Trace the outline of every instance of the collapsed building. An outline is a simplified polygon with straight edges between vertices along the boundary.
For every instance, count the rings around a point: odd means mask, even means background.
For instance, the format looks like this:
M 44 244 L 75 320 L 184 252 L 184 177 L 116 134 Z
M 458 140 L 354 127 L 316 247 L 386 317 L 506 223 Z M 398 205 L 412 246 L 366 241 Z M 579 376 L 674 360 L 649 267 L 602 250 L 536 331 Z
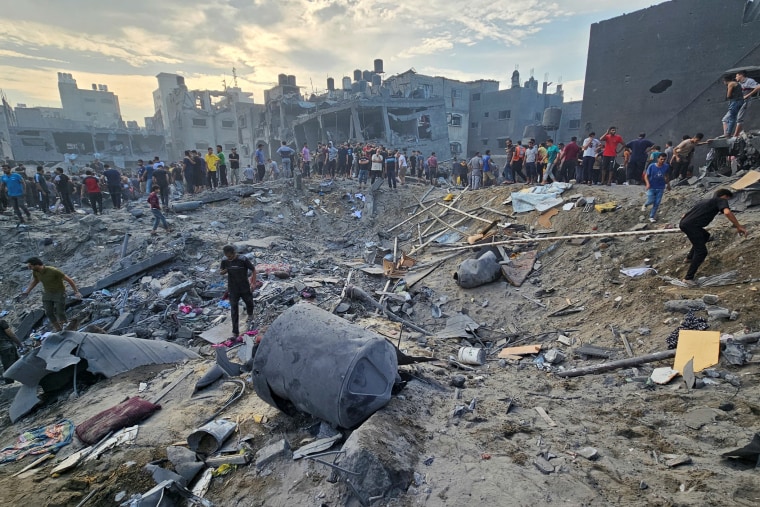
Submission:
M 683 135 L 702 131 L 708 137 L 721 133 L 721 119 L 727 110 L 726 91 L 721 79 L 728 69 L 756 65 L 760 60 L 760 43 L 757 36 L 760 25 L 760 5 L 757 1 L 727 0 L 720 2 L 705 2 L 698 0 L 671 0 L 654 6 L 591 25 L 582 112 L 583 131 L 602 132 L 611 125 L 616 125 L 625 139 L 633 138 L 642 130 L 655 142 L 668 140 L 679 141 Z M 745 129 L 760 128 L 760 119 L 750 111 Z
M 507 138 L 518 139 L 533 137 L 541 141 L 550 136 L 562 138 L 576 135 L 580 127 L 580 101 L 564 104 L 562 86 L 558 84 L 554 93 L 548 91 L 549 83 L 544 81 L 541 91 L 532 75 L 521 87 L 519 71 L 512 74 L 511 88 L 500 90 L 498 80 L 463 81 L 418 73 L 412 69 L 383 79 L 383 60 L 374 60 L 374 71 L 355 69 L 352 77 L 345 76 L 339 82 L 328 77 L 326 90 L 313 93 L 307 98 L 303 96 L 294 76 L 281 74 L 275 87 L 265 91 L 265 112 L 261 120 L 263 134 L 257 141 L 273 151 L 282 141 L 299 146 L 306 142 L 313 146 L 320 142 L 369 141 L 382 143 L 390 147 L 437 153 L 440 158 L 471 156 L 477 151 L 504 148 Z
M 263 106 L 254 104 L 252 93 L 244 92 L 238 86 L 226 87 L 222 90 L 191 90 L 186 86 L 184 77 L 168 73 L 161 73 L 156 76 L 159 86 L 153 93 L 155 116 L 146 119 L 146 124 L 158 132 L 165 132 L 167 153 L 170 159 L 181 159 L 184 151 L 190 149 L 205 150 L 211 146 L 221 145 L 226 153 L 235 146 L 243 158 L 253 154 L 256 131 L 259 126 Z

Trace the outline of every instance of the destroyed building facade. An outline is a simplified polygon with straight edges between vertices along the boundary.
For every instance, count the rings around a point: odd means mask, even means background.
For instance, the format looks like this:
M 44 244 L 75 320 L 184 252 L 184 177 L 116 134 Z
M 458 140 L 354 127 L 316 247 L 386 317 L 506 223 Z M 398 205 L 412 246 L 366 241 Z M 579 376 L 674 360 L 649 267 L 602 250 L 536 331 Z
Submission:
M 703 132 L 709 137 L 722 133 L 721 120 L 727 109 L 725 85 L 720 80 L 727 69 L 760 64 L 760 1 L 726 0 L 719 2 L 707 2 L 699 0 L 673 0 L 591 25 L 583 101 L 582 124 L 584 134 L 590 131 L 603 132 L 611 125 L 616 125 L 625 139 L 632 139 L 640 132 L 646 132 L 649 139 L 680 141 L 682 135 Z M 760 128 L 760 117 L 750 109 L 745 130 Z
M 0 115 L 0 136 L 3 150 L 2 156 L 28 165 L 56 163 L 63 162 L 66 167 L 81 166 L 98 158 L 112 163 L 118 167 L 127 167 L 140 158 L 151 158 L 156 155 L 165 156 L 164 137 L 162 132 L 149 132 L 139 129 L 134 121 L 126 123 L 122 120 L 118 97 L 104 85 L 93 84 L 91 90 L 78 88 L 76 81 L 69 73 L 58 73 L 58 83 L 62 107 L 29 107 L 20 103 L 14 108 L 3 98 Z
M 165 132 L 167 152 L 170 160 L 181 159 L 185 150 L 195 149 L 204 151 L 209 147 L 222 146 L 225 153 L 235 146 L 242 157 L 249 157 L 255 150 L 254 140 L 263 106 L 255 105 L 251 93 L 243 92 L 238 86 L 226 87 L 222 90 L 191 90 L 186 86 L 184 77 L 176 74 L 161 73 L 156 76 L 159 86 L 153 93 L 155 115 L 151 118 L 146 118 L 146 125 L 157 132 Z
M 508 138 L 521 139 L 527 136 L 542 141 L 551 136 L 561 139 L 577 134 L 580 126 L 580 101 L 564 105 L 562 86 L 558 84 L 554 93 L 548 91 L 549 83 L 545 81 L 540 91 L 536 80 L 532 77 L 521 87 L 518 72 L 513 73 L 511 88 L 500 90 L 498 80 L 461 81 L 444 77 L 420 74 L 412 69 L 383 79 L 383 60 L 375 60 L 373 71 L 353 70 L 353 78 L 345 76 L 338 82 L 333 78 L 327 78 L 327 89 L 304 99 L 293 75 L 280 74 L 277 86 L 265 91 L 265 111 L 261 125 L 262 137 L 255 142 L 265 144 L 265 151 L 274 151 L 281 141 L 300 146 L 306 141 L 312 147 L 319 143 L 352 141 L 381 143 L 391 148 L 422 151 L 425 155 L 435 151 L 440 159 L 471 157 L 476 151 L 497 150 L 504 147 Z

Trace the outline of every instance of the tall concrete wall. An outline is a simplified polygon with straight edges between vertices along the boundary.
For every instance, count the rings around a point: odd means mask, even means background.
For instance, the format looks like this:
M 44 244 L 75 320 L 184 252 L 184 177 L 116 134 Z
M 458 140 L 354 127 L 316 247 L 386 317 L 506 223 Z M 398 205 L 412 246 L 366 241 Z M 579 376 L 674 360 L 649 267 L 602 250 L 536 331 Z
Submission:
M 670 139 L 678 143 L 683 134 L 701 131 L 708 137 L 722 134 L 721 119 L 726 110 L 725 87 L 720 80 L 725 70 L 741 66 L 760 65 L 760 25 L 757 2 L 742 0 L 672 0 L 646 9 L 594 24 L 591 29 L 582 111 L 581 136 L 592 129 L 600 133 L 615 124 L 625 140 L 633 139 L 641 131 L 645 131 L 656 144 Z M 760 128 L 760 113 L 750 111 L 745 128 Z

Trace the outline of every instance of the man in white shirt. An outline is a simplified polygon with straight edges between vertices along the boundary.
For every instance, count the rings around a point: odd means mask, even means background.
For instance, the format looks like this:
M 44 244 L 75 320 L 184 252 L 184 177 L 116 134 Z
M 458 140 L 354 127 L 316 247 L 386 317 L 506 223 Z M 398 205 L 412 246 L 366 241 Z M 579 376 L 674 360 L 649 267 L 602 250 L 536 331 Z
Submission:
M 595 136 L 595 132 L 590 132 L 588 136 L 584 141 L 582 146 L 583 154 L 583 162 L 582 167 L 583 181 L 578 183 L 592 184 L 592 171 L 596 158 L 597 152 L 601 143 Z

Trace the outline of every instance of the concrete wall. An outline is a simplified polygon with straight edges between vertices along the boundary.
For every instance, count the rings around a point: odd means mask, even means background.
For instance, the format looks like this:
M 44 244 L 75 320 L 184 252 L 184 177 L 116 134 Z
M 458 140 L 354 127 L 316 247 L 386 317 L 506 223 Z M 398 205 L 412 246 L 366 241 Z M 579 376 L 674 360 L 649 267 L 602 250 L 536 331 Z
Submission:
M 468 125 L 469 139 L 467 156 L 471 158 L 477 150 L 483 153 L 489 149 L 495 154 L 502 154 L 506 137 L 515 141 L 522 139 L 525 126 L 542 123 L 544 108 L 549 107 L 563 107 L 563 97 L 561 93 L 544 93 L 538 89 L 538 83 L 534 80 L 529 80 L 522 86 L 480 94 L 480 98 L 475 94 L 471 94 L 470 111 L 470 121 Z M 548 134 L 561 139 L 562 132 Z M 578 108 L 570 108 L 570 112 Z
M 581 136 L 591 130 L 601 133 L 611 125 L 616 125 L 625 140 L 633 139 L 642 130 L 657 144 L 668 140 L 679 141 L 683 135 L 703 131 L 708 138 L 722 134 L 721 119 L 726 110 L 725 87 L 720 81 L 723 71 L 740 66 L 760 65 L 760 25 L 757 2 L 741 0 L 674 0 L 591 25 L 582 114 Z M 744 128 L 760 128 L 760 114 L 750 112 Z M 649 90 L 659 83 L 664 88 L 667 79 L 673 83 L 665 91 Z
M 122 122 L 118 97 L 113 93 L 109 91 L 86 89 L 79 89 L 76 80 L 72 78 L 70 74 L 59 73 L 58 85 L 64 116 L 69 119 L 86 122 L 98 127 L 118 128 L 122 126 Z

